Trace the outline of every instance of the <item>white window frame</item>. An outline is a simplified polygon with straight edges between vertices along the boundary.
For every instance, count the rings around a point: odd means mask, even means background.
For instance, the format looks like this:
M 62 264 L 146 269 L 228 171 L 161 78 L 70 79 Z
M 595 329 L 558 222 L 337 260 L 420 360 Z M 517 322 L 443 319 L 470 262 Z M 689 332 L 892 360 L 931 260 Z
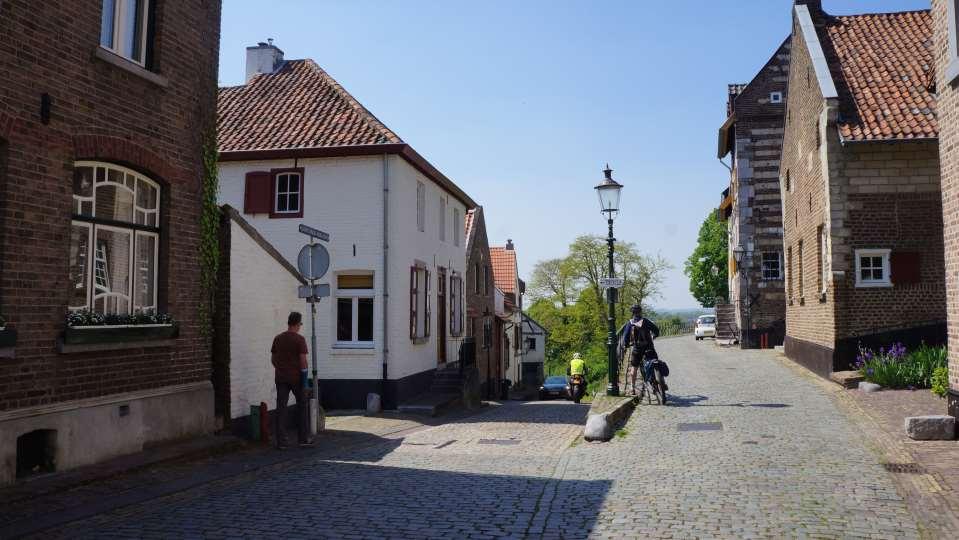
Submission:
M 949 84 L 954 84 L 959 77 L 959 18 L 959 0 L 946 0 L 948 15 L 948 63 L 945 75 L 945 81 Z
M 450 288 L 449 292 L 450 302 L 450 334 L 455 337 L 462 336 L 464 331 L 463 327 L 464 321 L 464 301 L 465 289 L 462 275 L 454 271 L 450 278 Z
M 771 92 L 770 95 L 770 103 L 775 104 L 781 104 L 783 101 L 783 96 L 782 92 L 781 92 L 775 91 L 777 92 Z
M 416 343 L 424 343 L 428 341 L 431 335 L 432 318 L 431 307 L 431 288 L 432 274 L 425 264 L 419 263 L 414 265 L 415 271 L 415 298 L 412 299 L 415 303 L 414 318 L 413 322 L 415 331 L 411 337 Z
M 149 15 L 151 7 L 151 0 L 143 0 L 143 12 L 139 22 L 142 26 L 142 32 L 140 38 L 140 58 L 125 55 L 120 46 L 121 38 L 127 32 L 126 23 L 126 12 L 131 6 L 135 6 L 140 0 L 112 0 L 113 14 L 112 34 L 110 38 L 110 46 L 104 43 L 102 23 L 103 14 L 101 11 L 101 29 L 100 46 L 114 54 L 146 68 L 146 58 L 149 28 Z M 103 8 L 107 8 L 107 2 L 103 1 Z
M 417 228 L 419 232 L 425 232 L 425 221 L 426 192 L 425 185 L 421 182 L 417 182 L 416 191 L 416 208 Z
M 447 203 L 447 199 L 441 195 L 438 200 L 439 226 L 439 240 L 442 242 L 446 242 L 446 225 Z
M 332 318 L 334 323 L 333 334 L 335 338 L 334 348 L 351 349 L 371 349 L 375 347 L 375 297 L 373 289 L 337 289 L 336 301 L 334 304 L 334 313 Z M 358 338 L 358 324 L 359 314 L 358 305 L 360 299 L 368 299 L 372 301 L 374 310 L 372 325 L 373 335 L 373 339 L 369 341 L 360 341 Z M 348 299 L 352 300 L 352 339 L 348 341 L 339 340 L 337 324 L 339 320 L 337 311 L 340 299 Z
M 891 276 L 891 265 L 890 261 L 891 253 L 891 249 L 856 249 L 855 254 L 856 288 L 873 288 L 892 287 Z M 883 280 L 877 280 L 871 279 L 863 281 L 861 273 L 862 268 L 861 263 L 863 257 L 882 257 Z
M 87 309 L 95 310 L 96 300 L 108 296 L 123 296 L 127 301 L 127 310 L 114 314 L 126 315 L 147 309 L 156 311 L 158 307 L 158 288 L 160 267 L 159 258 L 160 233 L 159 222 L 162 203 L 162 188 L 158 183 L 131 169 L 110 163 L 93 161 L 76 161 L 73 168 L 88 167 L 93 169 L 93 185 L 91 189 L 92 197 L 73 196 L 74 219 L 71 220 L 71 226 L 84 227 L 88 229 L 86 281 L 87 291 L 86 305 L 68 306 L 68 310 L 75 311 Z M 96 272 L 96 232 L 101 229 L 121 232 L 130 235 L 129 282 L 125 294 L 97 294 L 97 285 L 94 277 Z M 99 185 L 113 185 L 133 192 L 132 222 L 110 220 L 111 225 L 97 221 L 96 206 L 97 189 Z M 153 298 L 151 306 L 136 306 L 137 238 L 145 236 L 154 238 Z M 138 205 L 138 192 L 142 182 L 156 191 L 156 209 L 144 208 Z M 110 181 L 110 170 L 121 172 L 126 181 L 128 175 L 132 177 L 134 188 L 129 188 L 126 183 L 118 184 Z M 155 215 L 156 226 L 138 223 L 138 218 L 142 216 Z M 91 215 L 81 215 L 81 202 L 91 203 Z M 106 180 L 98 183 L 98 169 L 105 169 L 103 176 Z
M 773 252 L 769 251 L 761 253 L 761 263 L 762 281 L 782 281 L 784 276 L 783 267 L 783 257 L 782 252 L 778 251 Z M 767 277 L 766 272 L 766 256 L 771 254 L 775 254 L 778 259 L 778 275 L 775 277 Z
M 68 310 L 72 311 L 76 311 L 88 308 L 90 304 L 90 291 L 93 286 L 91 265 L 95 265 L 91 258 L 91 246 L 93 242 L 93 223 L 76 221 L 72 221 L 71 226 L 71 238 L 72 236 L 72 227 L 86 228 L 87 240 L 87 247 L 86 252 L 82 255 L 85 261 L 83 271 L 83 285 L 86 292 L 86 304 L 77 306 L 68 306 Z M 71 282 L 76 288 L 76 283 L 71 275 Z M 70 261 L 71 268 L 74 261 Z
M 114 297 L 126 300 L 127 310 L 123 312 L 114 312 L 120 314 L 128 314 L 133 312 L 133 292 L 135 261 L 136 257 L 135 250 L 135 242 L 136 230 L 131 228 L 108 226 L 110 225 L 95 224 L 93 228 L 93 243 L 90 247 L 93 251 L 93 275 L 96 276 L 97 260 L 97 232 L 102 230 L 115 232 L 127 235 L 128 241 L 129 259 L 127 263 L 128 283 L 125 292 L 121 291 L 110 292 L 110 286 L 106 289 L 99 288 L 94 278 L 90 304 L 91 309 L 95 309 L 98 300 Z M 109 278 L 110 261 L 105 261 L 107 265 L 105 271 Z M 104 313 L 114 313 L 105 310 Z M 108 301 L 104 300 L 105 306 Z
M 297 214 L 301 213 L 303 204 L 302 191 L 302 173 L 295 171 L 286 171 L 284 172 L 279 172 L 275 174 L 275 190 L 273 194 L 273 200 L 274 214 Z M 284 176 L 297 178 L 297 190 L 290 189 L 289 177 L 287 183 L 287 191 L 280 191 L 280 178 Z M 287 210 L 279 210 L 279 204 L 280 195 L 287 195 Z M 297 205 L 297 209 L 293 210 L 289 210 L 289 200 L 291 195 L 296 195 Z
M 819 251 L 820 249 L 821 281 L 821 294 L 825 294 L 828 289 L 829 274 L 830 276 L 827 252 L 827 246 L 828 248 L 826 233 L 824 226 L 819 227 L 820 241 Z

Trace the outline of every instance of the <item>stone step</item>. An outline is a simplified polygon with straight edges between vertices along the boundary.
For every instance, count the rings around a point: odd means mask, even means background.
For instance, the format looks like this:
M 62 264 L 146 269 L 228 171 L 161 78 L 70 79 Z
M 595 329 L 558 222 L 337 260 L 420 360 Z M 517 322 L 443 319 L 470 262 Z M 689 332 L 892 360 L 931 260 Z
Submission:
M 402 413 L 431 416 L 436 416 L 445 410 L 457 404 L 461 399 L 458 393 L 430 392 L 416 397 L 405 403 L 401 403 L 398 407 L 398 411 Z

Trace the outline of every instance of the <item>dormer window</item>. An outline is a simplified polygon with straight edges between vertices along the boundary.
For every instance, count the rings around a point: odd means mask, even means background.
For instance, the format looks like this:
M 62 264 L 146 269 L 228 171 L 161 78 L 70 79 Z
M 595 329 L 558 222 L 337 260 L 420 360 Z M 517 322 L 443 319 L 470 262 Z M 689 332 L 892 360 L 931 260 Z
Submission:
M 113 53 L 128 59 L 142 66 L 146 66 L 151 37 L 149 34 L 150 0 L 103 0 L 103 7 L 101 17 L 101 28 L 100 45 Z

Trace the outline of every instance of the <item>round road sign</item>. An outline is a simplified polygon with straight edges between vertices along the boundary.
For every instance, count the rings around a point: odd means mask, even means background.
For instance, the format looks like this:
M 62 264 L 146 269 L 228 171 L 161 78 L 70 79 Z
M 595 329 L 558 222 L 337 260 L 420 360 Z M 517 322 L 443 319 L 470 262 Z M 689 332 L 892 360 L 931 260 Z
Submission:
M 330 264 L 330 256 L 326 248 L 321 244 L 305 245 L 300 251 L 297 260 L 297 267 L 301 274 L 307 279 L 312 280 L 322 278 L 328 271 Z

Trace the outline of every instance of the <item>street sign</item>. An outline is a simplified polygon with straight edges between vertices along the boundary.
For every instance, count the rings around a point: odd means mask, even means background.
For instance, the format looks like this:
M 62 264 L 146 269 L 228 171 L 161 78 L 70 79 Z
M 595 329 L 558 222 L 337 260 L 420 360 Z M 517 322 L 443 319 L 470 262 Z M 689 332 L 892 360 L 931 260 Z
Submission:
M 299 232 L 300 232 L 309 236 L 314 237 L 327 242 L 330 240 L 330 235 L 324 232 L 306 225 L 300 224 L 298 228 Z
M 297 268 L 304 277 L 309 280 L 313 280 L 322 278 L 328 270 L 330 265 L 330 255 L 326 248 L 321 244 L 308 244 L 300 250 L 297 260 Z
M 331 294 L 330 284 L 318 284 L 313 286 L 307 285 L 298 287 L 298 297 L 307 299 L 314 298 L 322 298 L 329 297 Z
M 623 287 L 624 283 L 624 278 L 601 278 L 599 282 L 601 287 L 608 288 L 619 288 Z

